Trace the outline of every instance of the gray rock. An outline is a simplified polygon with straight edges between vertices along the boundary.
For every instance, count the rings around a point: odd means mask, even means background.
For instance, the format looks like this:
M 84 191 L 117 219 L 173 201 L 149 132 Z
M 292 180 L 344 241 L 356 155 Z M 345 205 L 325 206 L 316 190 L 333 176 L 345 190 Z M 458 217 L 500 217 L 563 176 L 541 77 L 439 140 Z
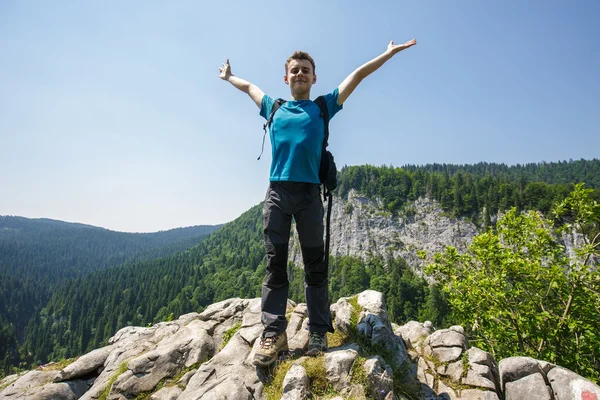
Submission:
M 573 399 L 590 400 L 596 400 L 600 399 L 600 387 L 590 381 L 571 371 L 565 368 L 557 366 L 548 372 L 547 377 L 555 396 L 556 400 L 569 400 Z
M 358 355 L 358 351 L 351 349 L 343 350 L 330 351 L 324 355 L 324 360 L 326 368 L 326 375 L 328 380 L 336 390 L 340 390 L 349 383 L 349 378 L 351 373 L 351 369 Z
M 26 400 L 74 400 L 80 398 L 88 388 L 86 382 L 79 380 L 74 381 L 57 383 L 50 383 L 33 388 L 22 394 L 21 395 L 25 397 L 10 397 L 10 399 L 18 399 L 22 398 Z
M 297 305 L 290 317 L 286 331 L 288 339 L 293 338 L 298 332 L 302 327 L 304 321 L 308 315 L 306 303 L 302 303 Z
M 448 328 L 448 329 L 458 333 L 464 336 L 465 332 L 463 327 L 459 325 L 455 325 Z
M 242 328 L 259 325 L 261 322 L 261 298 L 256 298 L 248 301 L 247 305 L 243 313 L 242 322 L 241 326 Z
M 499 364 L 500 382 L 502 391 L 505 391 L 506 383 L 516 381 L 529 375 L 532 375 L 537 373 L 542 374 L 543 372 L 537 360 L 529 357 L 510 357 L 501 360 Z
M 237 298 L 232 298 L 216 303 L 210 305 L 200 314 L 198 318 L 205 321 L 211 319 L 215 321 L 222 322 L 238 313 L 240 313 L 246 308 L 248 301 L 243 299 Z
M 443 365 L 439 366 L 437 369 L 438 374 L 446 376 L 450 378 L 453 382 L 460 383 L 464 374 L 468 372 L 469 366 L 465 366 L 462 361 L 463 360 L 458 360 L 445 366 Z
M 254 400 L 255 398 L 245 385 L 243 378 L 236 376 L 229 377 L 221 377 L 216 380 L 212 381 L 204 387 L 201 393 L 193 393 L 185 390 L 178 399 L 215 400 Z
M 105 362 L 113 348 L 113 345 L 94 350 L 78 359 L 66 367 L 61 371 L 59 376 L 55 378 L 55 382 L 60 382 L 83 376 L 97 370 L 101 367 L 103 367 Z
M 344 388 L 339 392 L 344 396 L 343 399 L 358 399 L 362 400 L 367 398 L 365 392 L 365 388 L 361 385 L 356 384 L 352 384 L 347 387 Z
M 462 380 L 462 383 L 468 385 L 483 388 L 492 391 L 496 392 L 497 388 L 497 384 L 493 377 L 489 379 L 490 371 L 488 367 L 483 365 L 475 364 L 471 364 L 467 374 Z
M 195 320 L 184 326 L 180 326 L 176 333 L 171 336 L 160 341 L 156 348 L 133 359 L 128 362 L 128 373 L 122 374 L 113 384 L 114 390 L 127 396 L 135 396 L 140 393 L 152 391 L 161 380 L 177 375 L 183 368 L 188 367 L 209 359 L 215 352 L 215 342 L 202 327 L 201 321 Z
M 305 369 L 301 365 L 293 364 L 286 374 L 283 382 L 282 395 L 281 400 L 304 400 L 308 398 L 310 388 L 309 383 L 309 379 Z
M 418 367 L 417 376 L 422 383 L 437 390 L 439 397 L 453 399 L 465 399 L 467 395 L 474 399 L 494 399 L 498 398 L 499 379 L 498 368 L 493 357 L 489 354 L 477 348 L 472 348 L 465 350 L 461 347 L 444 347 L 445 344 L 454 345 L 458 344 L 466 346 L 466 341 L 461 333 L 455 329 L 435 331 L 431 336 L 427 338 L 424 353 L 426 357 L 419 357 L 417 367 Z M 466 385 L 470 387 L 469 391 L 463 390 L 457 391 L 451 387 L 463 387 Z M 442 346 L 432 348 L 432 343 Z M 437 389 L 433 386 L 437 384 Z
M 43 386 L 53 381 L 60 375 L 60 371 L 39 371 L 33 370 L 21 376 L 3 390 L 0 393 L 0 398 L 15 399 L 24 399 L 29 395 L 40 392 Z
M 505 383 L 505 390 L 504 392 L 506 400 L 518 400 L 522 399 L 533 400 L 551 400 L 552 396 L 541 373 L 533 373 L 517 380 L 511 381 Z
M 436 360 L 442 363 L 452 362 L 453 361 L 458 360 L 461 356 L 463 352 L 463 348 L 459 347 L 437 347 L 433 348 L 429 347 L 426 347 L 425 354 L 430 357 L 435 357 Z
M 177 386 L 172 386 L 170 387 L 164 387 L 155 393 L 150 396 L 150 400 L 177 400 L 183 390 Z
M 543 372 L 547 375 L 549 371 L 555 367 L 557 366 L 555 364 L 540 360 L 538 360 L 538 363 Z
M 382 312 L 375 314 L 368 312 L 361 312 L 361 317 L 357 326 L 358 333 L 365 337 L 373 346 L 381 346 L 392 355 L 391 363 L 393 368 L 409 368 L 410 362 L 404 343 L 401 338 L 395 335 L 391 329 L 391 325 L 387 316 L 387 312 Z M 376 309 L 372 307 L 370 309 Z
M 257 339 L 262 331 L 261 325 L 242 329 L 236 333 L 225 347 L 210 360 L 201 365 L 196 373 L 190 380 L 186 388 L 179 397 L 180 400 L 214 399 L 251 399 L 256 393 L 262 393 L 262 384 L 259 379 L 256 368 L 251 365 L 251 353 L 254 345 L 258 345 Z
M 414 348 L 418 351 L 421 351 L 422 345 L 427 337 L 433 333 L 433 327 L 431 323 L 422 323 L 415 321 L 409 321 L 409 322 L 395 330 L 394 329 L 394 333 L 402 338 L 407 348 Z
M 460 399 L 460 398 L 455 391 L 455 390 L 446 385 L 442 381 L 438 381 L 437 384 L 437 389 L 436 391 L 439 396 L 446 399 L 452 399 L 450 400 Z
M 364 368 L 367 380 L 367 389 L 370 396 L 375 399 L 384 400 L 393 390 L 393 374 L 392 370 L 380 356 L 374 356 L 365 361 Z
M 433 364 L 425 360 L 424 358 L 420 357 L 418 360 L 418 365 L 417 376 L 420 382 L 431 387 L 433 387 L 435 380 L 433 374 L 435 368 Z M 462 372 L 462 364 L 461 366 L 461 374 Z
M 292 338 L 288 337 L 288 344 L 290 352 L 294 354 L 299 355 L 304 354 L 308 349 L 309 334 L 308 327 L 308 318 L 305 318 L 300 329 L 296 333 Z
M 363 310 L 373 314 L 377 314 L 382 319 L 384 323 L 389 323 L 389 318 L 387 314 L 384 298 L 382 293 L 377 291 L 371 290 L 366 290 L 358 294 L 357 299 L 357 303 Z M 391 330 L 391 323 L 390 328 Z
M 335 306 L 335 319 L 334 321 L 336 329 L 346 334 L 350 334 L 351 322 L 351 317 L 353 310 L 352 305 L 348 302 L 349 298 L 345 297 L 339 299 Z
M 490 391 L 481 390 L 473 389 L 463 389 L 460 393 L 460 399 L 463 400 L 500 400 L 496 392 Z
M 176 383 L 185 387 L 188 383 L 191 378 L 197 371 L 197 369 L 194 369 L 184 374 Z
M 423 346 L 423 352 L 426 357 L 436 360 L 438 362 L 445 363 L 457 360 L 461 357 L 462 353 L 468 346 L 467 341 L 465 336 L 455 330 L 447 329 L 443 329 L 434 332 L 425 339 Z
M 425 344 L 432 347 L 459 347 L 467 350 L 467 341 L 464 333 L 460 333 L 454 330 L 448 329 L 443 329 L 434 332 L 427 338 Z
M 475 386 L 488 389 L 494 392 L 498 392 L 500 388 L 499 374 L 497 365 L 491 354 L 477 348 L 473 347 L 467 350 L 469 367 L 467 375 L 463 378 L 461 382 L 468 385 Z

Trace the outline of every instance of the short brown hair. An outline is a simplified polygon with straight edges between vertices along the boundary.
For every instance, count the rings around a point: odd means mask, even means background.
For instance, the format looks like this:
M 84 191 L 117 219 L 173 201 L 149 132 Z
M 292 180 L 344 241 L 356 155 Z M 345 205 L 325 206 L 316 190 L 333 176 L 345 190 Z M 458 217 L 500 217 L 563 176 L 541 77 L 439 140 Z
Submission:
M 287 75 L 288 68 L 288 64 L 293 60 L 308 60 L 311 64 L 313 69 L 313 73 L 315 73 L 315 64 L 313 59 L 307 52 L 301 51 L 295 51 L 287 60 L 285 64 L 285 70 Z

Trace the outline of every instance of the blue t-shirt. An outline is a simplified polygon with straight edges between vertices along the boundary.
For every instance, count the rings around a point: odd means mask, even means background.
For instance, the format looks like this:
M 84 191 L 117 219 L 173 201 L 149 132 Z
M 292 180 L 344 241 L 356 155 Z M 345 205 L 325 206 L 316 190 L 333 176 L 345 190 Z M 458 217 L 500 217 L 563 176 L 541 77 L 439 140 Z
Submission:
M 270 126 L 270 139 L 272 147 L 272 161 L 270 171 L 270 181 L 285 181 L 315 183 L 320 184 L 319 171 L 322 148 L 324 137 L 324 122 L 320 114 L 319 106 L 313 100 L 295 100 L 285 102 L 275 113 Z M 330 120 L 343 107 L 337 104 L 338 96 L 338 88 L 324 96 L 328 108 Z M 265 94 L 262 100 L 260 115 L 267 119 L 270 115 L 275 100 Z

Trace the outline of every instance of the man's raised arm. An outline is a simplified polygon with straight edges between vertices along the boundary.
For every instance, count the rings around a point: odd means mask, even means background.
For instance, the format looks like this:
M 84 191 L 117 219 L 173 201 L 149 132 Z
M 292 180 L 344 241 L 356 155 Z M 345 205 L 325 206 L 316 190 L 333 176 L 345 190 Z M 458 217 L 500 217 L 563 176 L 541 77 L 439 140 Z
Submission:
M 229 59 L 227 59 L 223 66 L 219 68 L 220 73 L 219 77 L 224 80 L 229 82 L 235 87 L 240 90 L 248 94 L 258 107 L 260 109 L 262 105 L 262 101 L 264 94 L 262 90 L 255 85 L 247 81 L 232 74 Z
M 412 40 L 400 45 L 394 45 L 393 41 L 390 42 L 386 51 L 377 57 L 359 67 L 348 76 L 338 87 L 338 104 L 342 105 L 350 95 L 356 88 L 361 81 L 379 68 L 396 54 L 401 51 L 412 46 L 416 45 L 416 39 Z

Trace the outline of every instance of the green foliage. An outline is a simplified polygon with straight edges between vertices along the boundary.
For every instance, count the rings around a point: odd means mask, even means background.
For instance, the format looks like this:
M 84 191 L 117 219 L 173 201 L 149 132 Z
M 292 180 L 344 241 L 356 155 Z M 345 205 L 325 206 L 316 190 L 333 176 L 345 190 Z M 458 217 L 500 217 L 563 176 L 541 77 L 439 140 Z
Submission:
M 34 357 L 28 357 L 29 351 L 18 348 L 24 343 L 26 326 L 30 321 L 47 303 L 54 292 L 68 280 L 82 277 L 95 271 L 105 270 L 128 261 L 154 259 L 192 247 L 217 228 L 212 226 L 199 226 L 152 233 L 130 233 L 116 232 L 91 226 L 44 219 L 29 219 L 20 217 L 0 216 L 0 376 L 11 374 L 20 363 L 25 367 L 37 361 L 47 361 L 46 355 L 36 352 Z M 58 351 L 52 359 L 64 358 L 67 353 Z M 74 331 L 71 325 L 68 335 L 73 335 Z M 81 353 L 70 351 L 69 356 Z
M 351 368 L 350 377 L 350 382 L 353 384 L 360 385 L 366 388 L 367 382 L 367 378 L 366 373 L 364 367 L 366 360 L 367 359 L 359 355 L 358 355 L 355 360 Z
M 84 277 L 68 281 L 56 290 L 46 305 L 30 322 L 23 347 L 32 355 L 26 358 L 29 365 L 35 360 L 54 360 L 83 354 L 106 344 L 109 338 L 121 328 L 132 325 L 143 326 L 170 319 L 174 319 L 185 313 L 202 311 L 205 306 L 230 297 L 257 297 L 260 292 L 260 283 L 264 277 L 264 269 L 254 274 L 255 270 L 264 257 L 264 247 L 261 234 L 262 228 L 261 207 L 254 207 L 231 224 L 225 226 L 212 235 L 218 235 L 217 240 L 209 238 L 190 250 L 166 257 L 140 262 L 131 262 L 103 271 L 94 272 Z
M 358 324 L 360 315 L 361 309 L 358 303 L 358 296 L 354 296 L 348 299 L 349 304 L 353 307 L 352 308 L 350 318 L 350 323 L 351 327 L 356 328 Z
M 112 388 L 112 386 L 117 379 L 120 375 L 127 371 L 127 362 L 123 362 L 115 372 L 111 376 L 104 391 L 99 395 L 98 399 L 101 400 L 106 400 L 108 397 Z
M 265 384 L 264 389 L 264 394 L 267 400 L 277 400 L 281 399 L 282 394 L 283 390 L 283 382 L 287 373 L 293 364 L 294 360 L 287 360 L 282 362 L 277 362 L 273 370 L 272 376 L 270 381 Z
M 221 347 L 224 348 L 230 340 L 241 327 L 241 322 L 238 322 L 232 327 L 226 331 L 223 335 L 223 342 Z
M 52 370 L 61 370 L 65 368 L 69 365 L 76 361 L 79 357 L 74 357 L 76 358 L 64 359 L 54 363 L 49 364 L 39 368 L 41 370 L 47 371 Z
M 327 378 L 324 356 L 323 355 L 316 357 L 311 357 L 305 358 L 301 365 L 305 368 L 309 381 L 311 393 L 318 398 L 335 393 L 335 391 Z
M 469 217 L 486 227 L 492 225 L 491 216 L 515 206 L 520 210 L 537 210 L 547 213 L 554 202 L 564 199 L 576 182 L 585 182 L 592 188 L 600 189 L 600 160 L 581 160 L 572 162 L 545 163 L 510 166 L 502 164 L 481 163 L 473 165 L 436 164 L 421 166 L 388 167 L 362 166 L 344 166 L 338 177 L 339 187 L 338 192 L 340 196 L 346 197 L 351 188 L 371 198 L 381 200 L 384 209 L 408 217 L 412 214 L 408 203 L 422 196 L 437 200 L 445 211 L 456 217 Z M 596 190 L 594 196 L 600 199 L 600 192 Z
M 471 336 L 478 346 L 493 353 L 498 358 L 520 355 L 546 360 L 568 368 L 596 382 L 600 381 L 600 326 L 597 321 L 600 307 L 600 280 L 595 263 L 599 255 L 600 205 L 591 198 L 591 191 L 578 184 L 569 196 L 558 204 L 553 214 L 563 224 L 555 226 L 538 212 L 519 213 L 516 208 L 511 209 L 498 223 L 497 232 L 487 231 L 475 237 L 467 252 L 461 255 L 452 247 L 434 257 L 435 262 L 427 267 L 427 272 L 443 284 L 451 305 L 455 322 L 469 328 Z M 557 240 L 563 232 L 584 233 L 584 244 L 577 247 L 575 257 L 567 258 L 563 247 Z

